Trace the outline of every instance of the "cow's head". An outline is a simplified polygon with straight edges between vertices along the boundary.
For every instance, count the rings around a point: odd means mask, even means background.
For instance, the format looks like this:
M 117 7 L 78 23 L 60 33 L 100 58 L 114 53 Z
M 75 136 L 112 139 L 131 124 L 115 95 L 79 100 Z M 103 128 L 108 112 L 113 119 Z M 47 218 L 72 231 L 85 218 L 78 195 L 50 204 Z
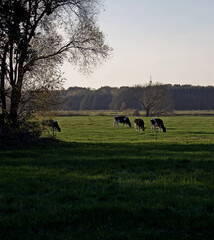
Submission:
M 128 117 L 127 117 L 125 121 L 127 122 L 125 123 L 129 125 L 129 127 L 131 127 L 131 123 Z
M 57 120 L 54 124 L 54 127 L 59 131 L 57 132 L 61 132 L 61 128 L 59 126 Z

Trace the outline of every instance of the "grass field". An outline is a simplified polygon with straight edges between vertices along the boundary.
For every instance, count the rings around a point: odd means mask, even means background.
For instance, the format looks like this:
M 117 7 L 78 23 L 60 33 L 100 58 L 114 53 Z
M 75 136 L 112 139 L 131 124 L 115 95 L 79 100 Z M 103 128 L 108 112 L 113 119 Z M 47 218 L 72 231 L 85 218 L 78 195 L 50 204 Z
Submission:
M 79 239 L 88 240 L 124 240 L 147 239 L 168 240 L 195 239 L 206 240 L 213 239 L 214 231 L 214 118 L 210 116 L 184 116 L 162 117 L 167 129 L 167 133 L 150 133 L 149 119 L 143 118 L 147 128 L 145 132 L 136 132 L 134 128 L 113 128 L 113 118 L 109 116 L 74 116 L 70 117 L 58 117 L 57 119 L 62 130 L 56 137 L 62 142 L 48 145 L 37 145 L 23 149 L 11 150 L 0 150 L 0 239 L 17 240 L 31 239 L 36 240 L 46 239 L 67 240 Z M 135 118 L 131 118 L 132 123 Z

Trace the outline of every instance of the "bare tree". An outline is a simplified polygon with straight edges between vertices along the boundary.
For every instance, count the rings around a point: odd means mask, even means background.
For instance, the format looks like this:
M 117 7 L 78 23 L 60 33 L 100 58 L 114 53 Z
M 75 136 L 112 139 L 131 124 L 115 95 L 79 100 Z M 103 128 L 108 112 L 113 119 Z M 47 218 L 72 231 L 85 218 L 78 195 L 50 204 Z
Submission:
M 16 127 L 22 97 L 25 92 L 34 89 L 39 89 L 42 85 L 49 89 L 58 89 L 62 84 L 62 79 L 54 76 L 65 59 L 69 60 L 73 65 L 78 64 L 81 71 L 88 71 L 99 64 L 108 57 L 111 50 L 109 46 L 105 44 L 105 39 L 104 35 L 96 24 L 96 17 L 99 12 L 100 0 L 4 0 L 0 0 L 0 71 L 1 75 L 0 88 L 0 95 L 2 112 L 8 111 L 14 127 Z M 7 105 L 7 89 L 9 89 L 10 102 Z
M 146 112 L 146 117 L 153 115 L 164 115 L 168 114 L 173 111 L 172 110 L 171 100 L 170 99 L 169 92 L 166 85 L 163 85 L 158 83 L 154 84 L 154 85 L 150 83 L 150 84 L 142 86 L 138 85 L 129 89 L 123 94 L 124 98 L 129 99 L 135 102 L 138 106 L 140 105 Z

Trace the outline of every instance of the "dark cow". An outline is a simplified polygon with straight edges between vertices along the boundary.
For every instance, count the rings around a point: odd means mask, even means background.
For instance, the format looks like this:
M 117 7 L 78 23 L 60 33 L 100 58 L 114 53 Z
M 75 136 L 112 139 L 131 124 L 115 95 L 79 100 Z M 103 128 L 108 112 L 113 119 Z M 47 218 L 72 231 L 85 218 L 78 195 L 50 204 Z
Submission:
M 142 119 L 135 119 L 134 121 L 136 130 L 138 130 L 143 129 L 141 130 L 145 131 L 144 122 Z
M 56 131 L 61 132 L 61 128 L 60 128 L 58 123 L 57 121 L 52 119 L 47 119 L 49 120 L 44 120 L 42 121 L 43 129 L 44 131 L 46 127 L 48 127 L 52 128 L 53 132 L 53 136 L 57 135 L 56 134 Z
M 156 127 L 160 128 L 159 129 L 159 131 L 160 133 L 162 128 L 164 133 L 165 131 L 166 133 L 166 129 L 164 125 L 162 120 L 157 118 L 152 118 L 150 122 L 151 122 L 151 133 L 154 127 L 154 131 L 156 131 Z
M 115 116 L 115 119 L 113 124 L 114 128 L 116 123 L 118 126 L 119 123 L 123 123 L 123 127 L 125 123 L 126 127 L 128 124 L 130 128 L 131 127 L 131 123 L 128 117 L 124 116 Z

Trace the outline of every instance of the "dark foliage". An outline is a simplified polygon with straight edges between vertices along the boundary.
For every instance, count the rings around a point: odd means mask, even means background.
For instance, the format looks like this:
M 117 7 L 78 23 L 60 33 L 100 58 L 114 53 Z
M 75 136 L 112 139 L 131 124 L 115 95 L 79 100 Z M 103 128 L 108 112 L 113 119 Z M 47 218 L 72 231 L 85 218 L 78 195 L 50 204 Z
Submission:
M 60 109 L 67 110 L 105 110 L 109 109 L 116 110 L 120 110 L 122 106 L 128 109 L 130 108 L 135 109 L 142 110 L 142 106 L 133 99 L 124 100 L 124 96 L 129 88 L 129 87 L 114 88 L 106 87 L 101 88 L 97 90 L 86 88 L 73 87 L 63 91 L 61 93 L 64 99 L 64 106 Z M 165 85 L 170 93 L 172 104 L 174 110 L 214 110 L 214 87 L 211 86 L 205 87 L 186 85 Z
M 4 123 L 4 127 L 0 126 L 1 131 L 0 132 L 0 146 L 24 146 L 30 144 L 35 141 L 41 136 L 42 132 L 42 127 L 39 121 L 30 121 L 30 119 L 29 118 L 33 115 L 29 114 L 29 115 L 25 113 L 26 114 L 19 115 L 17 123 L 15 127 L 8 114 L 7 113 L 5 119 Z

